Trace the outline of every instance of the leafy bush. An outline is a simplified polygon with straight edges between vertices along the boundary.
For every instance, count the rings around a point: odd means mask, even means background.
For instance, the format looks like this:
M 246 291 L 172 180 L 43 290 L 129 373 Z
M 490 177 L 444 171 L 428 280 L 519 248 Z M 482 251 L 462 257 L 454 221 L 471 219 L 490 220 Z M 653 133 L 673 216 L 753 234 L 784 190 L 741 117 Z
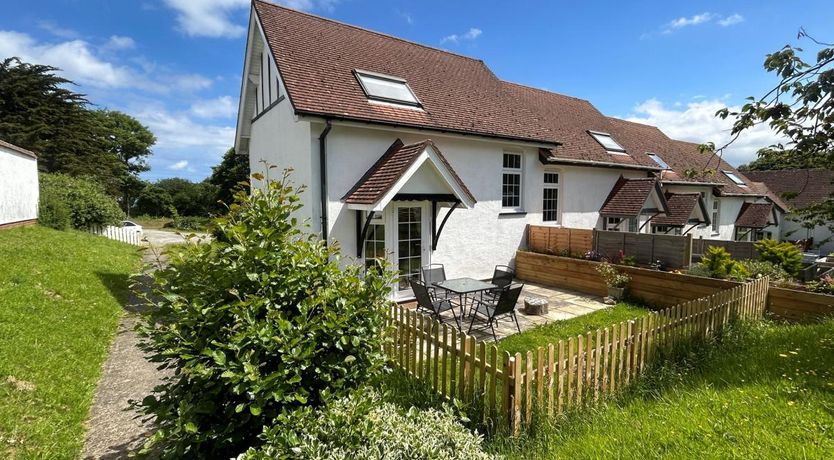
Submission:
M 58 230 L 66 230 L 70 225 L 70 211 L 68 205 L 50 190 L 41 193 L 39 199 L 38 222 L 42 225 Z
M 729 252 L 722 247 L 716 246 L 709 247 L 700 264 L 702 272 L 711 278 L 744 280 L 748 276 L 748 272 L 742 263 L 731 258 Z
M 106 193 L 102 185 L 87 179 L 60 174 L 40 174 L 40 193 L 51 202 L 48 206 L 59 207 L 58 202 L 62 203 L 68 212 L 71 226 L 78 229 L 87 229 L 91 227 L 117 224 L 124 216 L 115 199 Z
M 826 275 L 826 276 L 817 281 L 813 281 L 806 284 L 806 288 L 812 292 L 831 295 L 834 295 L 834 279 L 830 275 Z
M 212 223 L 212 219 L 207 217 L 185 216 L 177 216 L 172 220 L 164 224 L 164 228 L 171 228 L 183 230 L 203 231 L 207 230 Z
M 771 282 L 784 282 L 792 280 L 791 275 L 786 272 L 781 266 L 768 261 L 756 260 L 743 260 L 741 263 L 751 278 L 756 278 L 769 277 Z
M 342 397 L 381 369 L 385 359 L 382 352 L 384 319 L 392 277 L 389 271 L 369 271 L 364 277 L 355 263 L 340 268 L 339 249 L 299 230 L 293 213 L 300 208 L 298 194 L 285 177 L 281 182 L 269 181 L 266 189 L 237 194 L 228 216 L 217 220 L 217 229 L 225 238 L 210 244 L 187 246 L 172 254 L 170 265 L 155 272 L 155 307 L 142 323 L 143 349 L 151 354 L 151 360 L 175 370 L 173 376 L 140 403 L 142 410 L 154 418 L 158 428 L 145 447 L 160 450 L 164 458 L 190 457 L 228 458 L 258 444 L 258 435 L 276 419 L 287 418 L 302 408 L 320 406 L 333 397 Z
M 774 240 L 766 239 L 755 242 L 755 247 L 759 254 L 761 260 L 767 261 L 781 266 L 784 270 L 792 276 L 797 276 L 802 267 L 802 254 L 799 248 L 791 242 L 784 242 L 780 243 Z
M 481 449 L 482 436 L 467 430 L 448 407 L 441 411 L 434 409 L 420 410 L 413 407 L 406 411 L 389 402 L 384 402 L 377 392 L 369 391 L 332 401 L 324 410 L 317 412 L 305 410 L 302 415 L 267 429 L 264 434 L 265 446 L 251 449 L 242 457 L 248 460 L 285 458 L 347 460 L 359 459 L 368 460 L 456 460 L 485 459 L 493 458 Z
M 596 267 L 596 271 L 600 274 L 608 287 L 617 288 L 625 287 L 631 280 L 630 276 L 617 270 L 614 265 L 607 262 L 602 262 Z

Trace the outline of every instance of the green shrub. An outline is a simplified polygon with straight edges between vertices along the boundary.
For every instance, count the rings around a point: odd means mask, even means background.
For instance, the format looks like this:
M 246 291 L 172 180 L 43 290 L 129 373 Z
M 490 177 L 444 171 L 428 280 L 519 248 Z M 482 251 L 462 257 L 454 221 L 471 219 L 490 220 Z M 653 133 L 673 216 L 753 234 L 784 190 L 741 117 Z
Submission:
M 175 370 L 174 376 L 141 402 L 142 411 L 154 417 L 158 429 L 145 447 L 161 450 L 163 458 L 191 457 L 228 458 L 259 444 L 258 436 L 278 418 L 288 419 L 301 408 L 320 406 L 333 397 L 342 397 L 379 372 L 383 365 L 383 326 L 392 276 L 388 270 L 370 271 L 363 276 L 357 264 L 340 267 L 339 249 L 299 230 L 293 213 L 300 209 L 298 191 L 290 186 L 286 176 L 279 182 L 269 182 L 265 190 L 254 189 L 250 196 L 240 191 L 227 217 L 216 220 L 217 230 L 224 238 L 211 244 L 187 246 L 172 254 L 169 267 L 155 271 L 155 307 L 142 324 L 143 349 L 151 354 L 151 360 Z
M 608 287 L 617 288 L 625 287 L 631 280 L 630 276 L 618 270 L 613 264 L 607 262 L 603 262 L 596 266 L 596 270 L 601 276 Z
M 755 247 L 759 254 L 761 260 L 770 262 L 779 265 L 789 274 L 794 277 L 797 276 L 802 267 L 802 254 L 799 248 L 791 242 L 784 242 L 780 243 L 774 240 L 768 239 L 755 242 Z
M 710 278 L 743 280 L 749 275 L 743 264 L 736 260 L 732 259 L 728 251 L 722 247 L 716 246 L 710 246 L 700 263 L 701 273 L 706 273 Z
M 443 411 L 432 409 L 421 410 L 413 407 L 408 410 L 404 410 L 389 402 L 384 402 L 376 392 L 363 392 L 333 401 L 320 412 L 305 410 L 303 414 L 266 430 L 263 437 L 266 441 L 263 447 L 251 449 L 242 457 L 247 460 L 274 459 L 290 458 L 294 459 L 367 460 L 473 460 L 493 458 L 481 449 L 482 437 L 467 430 L 447 406 Z
M 107 194 L 102 185 L 87 179 L 60 174 L 40 174 L 40 193 L 50 201 L 52 207 L 61 207 L 56 202 L 62 202 L 69 215 L 70 224 L 73 228 L 82 229 L 116 224 L 124 218 L 124 214 L 113 197 Z
M 178 216 L 173 218 L 174 219 L 164 224 L 164 228 L 172 228 L 181 230 L 206 231 L 211 225 L 212 219 L 208 217 L 186 216 Z
M 817 281 L 808 282 L 805 287 L 812 292 L 830 295 L 834 295 L 834 279 L 830 275 L 826 275 L 826 276 Z
M 41 193 L 39 199 L 38 221 L 41 225 L 58 230 L 66 230 L 70 225 L 70 210 L 66 203 L 57 196 L 50 190 Z
M 773 282 L 784 282 L 792 280 L 792 276 L 784 270 L 781 266 L 768 261 L 758 260 L 743 260 L 741 263 L 751 278 L 761 278 L 767 276 Z

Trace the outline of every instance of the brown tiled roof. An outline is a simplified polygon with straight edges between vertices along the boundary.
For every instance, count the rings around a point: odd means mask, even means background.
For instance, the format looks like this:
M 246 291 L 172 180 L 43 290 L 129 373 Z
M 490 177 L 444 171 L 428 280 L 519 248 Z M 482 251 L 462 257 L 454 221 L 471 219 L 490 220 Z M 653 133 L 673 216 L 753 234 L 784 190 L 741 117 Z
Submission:
M 351 190 L 341 199 L 345 202 L 352 204 L 373 204 L 383 197 L 414 162 L 423 151 L 430 146 L 436 153 L 438 158 L 448 170 L 463 191 L 471 201 L 476 202 L 474 197 L 434 143 L 430 140 L 426 140 L 416 143 L 406 145 L 398 138 L 378 160 L 363 176 Z
M 297 113 L 431 129 L 552 143 L 557 141 L 549 126 L 537 122 L 530 111 L 510 100 L 503 84 L 482 61 L 440 50 L 379 33 L 300 12 L 259 0 L 255 0 L 253 4 L 286 87 L 288 96 Z M 375 72 L 405 79 L 422 104 L 422 110 L 369 102 L 354 74 L 357 69 Z
M 615 184 L 600 210 L 600 215 L 622 216 L 635 217 L 639 215 L 646 201 L 653 190 L 657 190 L 659 192 L 657 179 L 651 178 L 625 178 L 621 176 Z
M 699 193 L 666 193 L 667 209 L 665 216 L 657 216 L 651 221 L 656 225 L 679 226 L 683 226 L 687 224 L 695 207 L 698 203 L 699 197 Z
M 8 149 L 24 155 L 32 157 L 37 159 L 37 155 L 35 153 L 17 146 L 13 144 L 0 140 L 0 146 L 4 147 Z
M 831 197 L 834 192 L 834 171 L 825 169 L 794 169 L 792 170 L 750 171 L 744 172 L 751 180 L 762 182 L 777 196 L 781 198 L 792 208 L 801 209 L 811 205 L 819 203 Z
M 744 203 L 742 206 L 735 223 L 736 227 L 755 228 L 763 228 L 768 226 L 771 221 L 773 205 L 770 203 Z

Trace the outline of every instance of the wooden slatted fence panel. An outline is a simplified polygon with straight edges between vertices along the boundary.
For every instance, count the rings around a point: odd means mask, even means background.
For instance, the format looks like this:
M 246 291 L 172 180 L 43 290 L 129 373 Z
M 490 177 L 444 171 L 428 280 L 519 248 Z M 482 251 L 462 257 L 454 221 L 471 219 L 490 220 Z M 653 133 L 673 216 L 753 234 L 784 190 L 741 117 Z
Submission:
M 528 229 L 528 246 L 532 251 L 550 254 L 575 255 L 583 255 L 592 249 L 593 245 L 593 231 L 589 229 L 562 228 L 530 225 Z

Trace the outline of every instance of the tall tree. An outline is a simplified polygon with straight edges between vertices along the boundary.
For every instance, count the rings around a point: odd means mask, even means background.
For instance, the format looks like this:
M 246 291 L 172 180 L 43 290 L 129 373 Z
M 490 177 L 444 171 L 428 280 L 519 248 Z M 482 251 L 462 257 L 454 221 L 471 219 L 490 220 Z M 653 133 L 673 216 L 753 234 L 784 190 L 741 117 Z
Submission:
M 718 155 L 735 142 L 742 133 L 758 125 L 765 124 L 788 141 L 768 146 L 759 151 L 759 164 L 754 164 L 750 167 L 768 166 L 782 169 L 790 167 L 813 167 L 834 168 L 834 44 L 817 41 L 801 29 L 797 37 L 811 42 L 816 54 L 813 59 L 802 59 L 805 51 L 801 48 L 788 45 L 766 57 L 764 64 L 765 71 L 777 74 L 780 82 L 760 97 L 749 97 L 747 102 L 738 112 L 725 108 L 715 114 L 722 118 L 734 117 L 731 140 L 717 150 L 713 144 L 702 145 L 702 150 Z M 802 217 L 808 222 L 834 222 L 834 197 L 829 197 L 826 201 L 802 211 Z
M 129 115 L 117 111 L 103 110 L 92 111 L 92 116 L 97 126 L 96 131 L 99 146 L 108 156 L 116 159 L 119 164 L 115 177 L 122 207 L 129 214 L 130 208 L 135 202 L 144 185 L 138 178 L 139 174 L 150 169 L 147 159 L 152 153 L 151 148 L 156 142 L 156 138 L 151 131 L 137 120 Z
M 88 102 L 85 96 L 68 89 L 74 83 L 57 75 L 58 68 L 45 65 L 28 64 L 15 57 L 9 57 L 0 62 L 0 138 L 39 153 L 39 167 L 44 171 L 101 177 L 111 172 L 112 162 L 101 157 L 95 134 L 95 125 L 86 107 Z
M 234 193 L 242 187 L 240 182 L 248 182 L 250 173 L 249 160 L 247 156 L 236 154 L 235 150 L 232 146 L 224 155 L 220 163 L 216 166 L 212 168 L 212 175 L 206 180 L 217 188 L 216 201 L 224 203 L 228 205 L 232 203 Z

